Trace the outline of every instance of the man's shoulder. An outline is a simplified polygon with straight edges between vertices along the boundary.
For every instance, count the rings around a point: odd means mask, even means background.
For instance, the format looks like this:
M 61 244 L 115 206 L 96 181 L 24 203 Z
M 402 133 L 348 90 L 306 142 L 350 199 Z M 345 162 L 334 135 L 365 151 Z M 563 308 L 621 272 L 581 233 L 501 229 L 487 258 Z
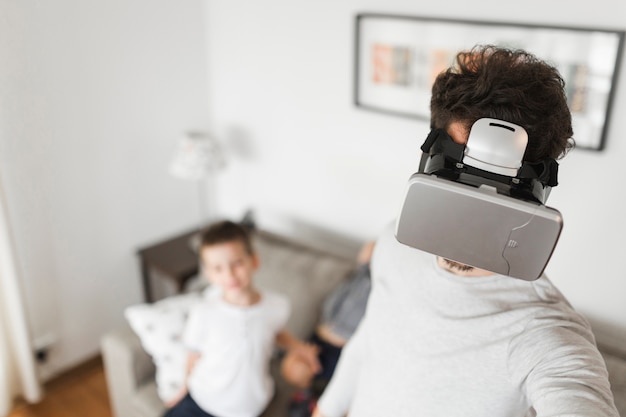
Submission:
M 575 310 L 556 288 L 549 281 L 540 279 L 532 285 L 538 297 L 527 306 L 524 307 L 526 318 L 524 325 L 519 334 L 511 340 L 509 351 L 510 355 L 519 359 L 524 358 L 528 360 L 543 358 L 553 355 L 557 352 L 577 350 L 595 349 L 595 339 L 590 325 L 586 318 L 579 312 Z

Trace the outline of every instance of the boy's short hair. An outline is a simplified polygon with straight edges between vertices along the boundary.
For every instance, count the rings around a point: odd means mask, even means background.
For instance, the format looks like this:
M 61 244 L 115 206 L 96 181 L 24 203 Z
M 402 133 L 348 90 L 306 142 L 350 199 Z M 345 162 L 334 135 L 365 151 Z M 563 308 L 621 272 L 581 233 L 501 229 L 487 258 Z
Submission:
M 527 131 L 529 140 L 524 158 L 525 161 L 536 162 L 549 158 L 560 158 L 573 146 L 571 116 L 564 89 L 564 81 L 556 68 L 523 50 L 513 50 L 485 44 L 457 54 L 454 66 L 439 74 L 432 87 L 431 105 L 431 128 L 447 128 L 451 122 L 462 122 L 468 129 L 478 119 L 486 117 L 504 120 L 521 126 Z
M 205 248 L 210 246 L 237 241 L 241 243 L 248 254 L 253 256 L 254 252 L 250 231 L 248 228 L 242 225 L 228 220 L 224 220 L 211 224 L 202 234 L 200 245 L 200 251 Z

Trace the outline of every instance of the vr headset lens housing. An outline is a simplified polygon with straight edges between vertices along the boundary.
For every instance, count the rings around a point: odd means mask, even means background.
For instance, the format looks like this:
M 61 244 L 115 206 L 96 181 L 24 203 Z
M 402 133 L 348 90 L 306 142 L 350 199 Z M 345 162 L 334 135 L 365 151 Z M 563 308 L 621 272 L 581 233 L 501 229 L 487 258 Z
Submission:
M 554 160 L 526 163 L 522 161 L 528 140 L 526 132 L 522 127 L 500 120 L 484 118 L 477 121 L 472 127 L 466 145 L 458 144 L 442 129 L 433 129 L 425 141 L 419 171 L 410 178 L 405 197 L 396 226 L 396 238 L 403 244 L 475 267 L 526 280 L 535 280 L 541 276 L 557 243 L 562 227 L 562 217 L 558 211 L 544 205 L 552 186 L 557 184 L 556 180 L 558 164 Z

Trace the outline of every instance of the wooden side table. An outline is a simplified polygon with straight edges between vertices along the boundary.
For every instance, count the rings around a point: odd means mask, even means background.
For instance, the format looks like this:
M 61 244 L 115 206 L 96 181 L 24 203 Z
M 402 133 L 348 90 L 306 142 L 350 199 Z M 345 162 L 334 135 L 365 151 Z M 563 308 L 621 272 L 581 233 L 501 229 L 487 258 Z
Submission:
M 138 252 L 141 264 L 141 270 L 144 288 L 144 294 L 146 302 L 154 302 L 155 300 L 151 285 L 151 275 L 153 271 L 157 271 L 164 277 L 170 280 L 174 283 L 178 293 L 182 292 L 184 286 L 188 280 L 198 273 L 198 257 L 191 248 L 189 244 L 189 240 L 198 230 L 193 230 L 141 249 Z

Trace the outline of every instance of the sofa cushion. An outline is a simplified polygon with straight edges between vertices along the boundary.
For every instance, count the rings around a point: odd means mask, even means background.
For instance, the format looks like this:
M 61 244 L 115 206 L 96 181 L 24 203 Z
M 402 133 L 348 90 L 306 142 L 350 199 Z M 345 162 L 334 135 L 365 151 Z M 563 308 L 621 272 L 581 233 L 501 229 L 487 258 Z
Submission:
M 182 343 L 181 337 L 189 310 L 193 306 L 201 300 L 201 293 L 190 293 L 166 298 L 151 304 L 141 304 L 128 307 L 125 311 L 125 316 L 132 329 L 140 339 L 143 349 L 151 356 L 156 367 L 156 382 L 159 396 L 163 402 L 167 402 L 177 394 L 183 385 L 186 375 L 185 375 L 187 352 Z
M 255 235 L 254 242 L 255 249 L 259 255 L 260 265 L 255 277 L 256 284 L 261 288 L 267 288 L 283 294 L 291 301 L 291 314 L 286 326 L 291 333 L 302 339 L 306 339 L 312 334 L 321 312 L 322 301 L 349 273 L 357 265 L 354 261 L 284 239 L 264 232 Z

